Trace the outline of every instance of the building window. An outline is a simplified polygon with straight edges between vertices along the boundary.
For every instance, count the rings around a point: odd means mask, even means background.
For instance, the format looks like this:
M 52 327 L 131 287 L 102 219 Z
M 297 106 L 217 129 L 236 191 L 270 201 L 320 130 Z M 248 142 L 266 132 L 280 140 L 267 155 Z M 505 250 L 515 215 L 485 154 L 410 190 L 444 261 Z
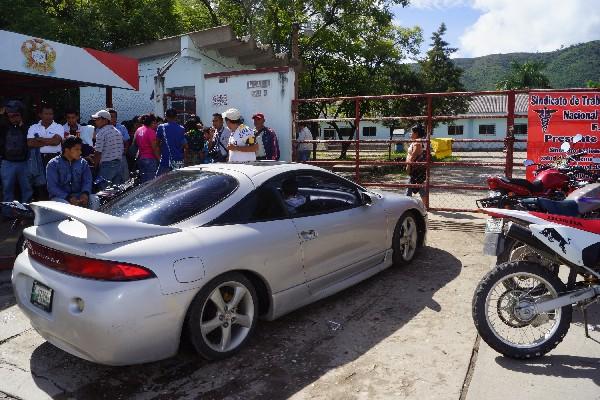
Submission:
M 376 136 L 376 127 L 363 127 L 362 130 L 362 136 Z
M 165 103 L 165 109 L 173 108 L 178 112 L 178 122 L 183 123 L 192 114 L 196 114 L 195 86 L 187 86 L 183 87 L 166 88 Z
M 448 135 L 463 135 L 464 131 L 464 126 L 462 125 L 448 125 Z
M 527 135 L 527 124 L 515 124 L 514 127 L 514 134 L 517 135 Z
M 479 134 L 482 135 L 495 135 L 495 124 L 492 124 L 488 125 L 479 125 Z
M 335 133 L 336 135 L 335 129 L 327 128 L 328 129 L 323 129 L 323 138 L 326 140 L 331 139 L 335 139 Z

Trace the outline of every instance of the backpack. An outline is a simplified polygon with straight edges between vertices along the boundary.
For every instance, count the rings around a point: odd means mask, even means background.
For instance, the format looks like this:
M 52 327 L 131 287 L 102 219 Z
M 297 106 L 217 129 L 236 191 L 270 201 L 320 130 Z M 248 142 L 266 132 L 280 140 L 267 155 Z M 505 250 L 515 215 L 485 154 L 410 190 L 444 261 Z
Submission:
M 5 135 L 5 141 L 4 158 L 8 161 L 26 161 L 28 158 L 28 152 L 27 139 L 26 135 L 23 130 L 18 127 L 10 125 L 8 128 Z

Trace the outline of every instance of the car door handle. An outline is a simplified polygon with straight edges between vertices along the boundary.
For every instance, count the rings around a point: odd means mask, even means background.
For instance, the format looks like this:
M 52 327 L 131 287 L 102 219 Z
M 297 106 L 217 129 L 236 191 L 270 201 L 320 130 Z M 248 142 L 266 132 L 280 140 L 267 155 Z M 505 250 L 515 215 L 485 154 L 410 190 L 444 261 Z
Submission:
M 306 241 L 315 239 L 318 237 L 318 233 L 314 230 L 309 230 L 307 231 L 302 231 L 300 234 L 301 238 Z

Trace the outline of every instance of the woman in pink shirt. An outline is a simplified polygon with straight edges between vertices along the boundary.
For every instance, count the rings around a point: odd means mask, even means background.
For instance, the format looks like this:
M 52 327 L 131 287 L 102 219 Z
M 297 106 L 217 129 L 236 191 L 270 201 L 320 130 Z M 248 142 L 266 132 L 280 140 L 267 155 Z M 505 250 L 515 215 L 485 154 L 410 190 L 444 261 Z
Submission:
M 137 163 L 140 173 L 141 184 L 151 180 L 156 176 L 156 172 L 158 168 L 160 156 L 160 150 L 157 139 L 156 132 L 156 117 L 152 114 L 148 114 L 141 117 L 141 121 L 143 125 L 136 130 L 134 138 L 136 144 L 138 148 L 138 154 Z

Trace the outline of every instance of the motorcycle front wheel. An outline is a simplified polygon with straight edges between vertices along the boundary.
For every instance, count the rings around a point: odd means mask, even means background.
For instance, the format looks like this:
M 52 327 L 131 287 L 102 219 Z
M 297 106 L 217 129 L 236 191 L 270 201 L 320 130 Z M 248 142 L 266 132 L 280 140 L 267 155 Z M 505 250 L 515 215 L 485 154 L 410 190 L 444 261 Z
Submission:
M 508 357 L 519 359 L 539 357 L 554 349 L 563 339 L 568 331 L 572 318 L 572 306 L 570 305 L 540 314 L 530 313 L 532 304 L 558 297 L 566 291 L 566 286 L 557 276 L 545 267 L 538 264 L 524 261 L 502 263 L 489 272 L 481 281 L 475 291 L 472 303 L 472 314 L 475 326 L 482 339 L 496 351 Z M 518 286 L 506 283 L 520 281 Z

